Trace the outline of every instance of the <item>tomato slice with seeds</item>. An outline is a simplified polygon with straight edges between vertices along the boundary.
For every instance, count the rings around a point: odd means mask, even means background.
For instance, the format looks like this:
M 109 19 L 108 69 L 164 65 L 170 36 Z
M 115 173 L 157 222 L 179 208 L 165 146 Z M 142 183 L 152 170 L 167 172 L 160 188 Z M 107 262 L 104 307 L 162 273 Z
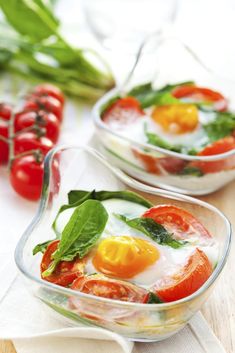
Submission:
M 85 262 L 79 259 L 78 260 L 68 261 L 61 261 L 56 267 L 55 271 L 51 275 L 46 277 L 42 277 L 42 279 L 47 281 L 62 286 L 67 286 L 71 284 L 75 279 L 83 273 L 84 265 L 85 267 Z M 50 243 L 47 248 L 44 254 L 42 259 L 40 269 L 42 274 L 46 270 L 47 270 L 50 265 L 52 261 L 52 254 L 57 250 L 60 240 L 55 240 Z
M 77 278 L 73 283 L 71 287 L 72 289 L 88 294 L 94 295 L 100 297 L 116 300 L 142 303 L 146 303 L 148 299 L 148 292 L 144 288 L 138 287 L 133 284 L 119 280 L 112 279 L 101 275 L 91 275 L 87 276 L 82 276 Z
M 191 236 L 196 235 L 202 240 L 204 239 L 211 238 L 211 236 L 207 229 L 203 226 L 201 222 L 194 217 L 191 213 L 179 207 L 172 205 L 159 205 L 151 208 L 144 213 L 142 217 L 148 218 L 152 218 L 156 222 L 162 224 L 168 231 L 173 233 L 175 238 L 183 239 L 188 240 Z
M 196 249 L 189 259 L 185 266 L 183 266 L 181 270 L 173 276 L 169 276 L 158 280 L 153 287 L 152 291 L 156 293 L 161 300 L 165 302 L 170 302 L 181 299 L 190 295 L 196 291 L 205 283 L 212 273 L 213 269 L 207 257 L 203 251 Z
M 125 126 L 133 123 L 138 119 L 145 114 L 140 105 L 139 101 L 133 97 L 126 97 L 117 100 L 106 109 L 102 115 L 102 119 L 106 124 L 111 125 L 117 127 L 123 127 Z
M 190 165 L 191 166 L 199 168 L 203 173 L 212 173 L 219 172 L 223 170 L 230 170 L 234 168 L 235 168 L 235 154 L 226 158 L 217 160 L 215 161 L 199 161 L 191 162 Z M 207 146 L 197 155 L 202 156 L 209 156 L 221 154 L 228 152 L 232 150 L 235 150 L 235 139 L 233 136 L 229 136 L 219 140 Z
M 147 172 L 159 175 L 165 175 L 166 173 L 173 174 L 177 174 L 181 172 L 187 163 L 181 159 L 173 157 L 164 157 L 158 158 L 143 152 L 141 150 L 133 148 L 132 151 L 134 155 L 143 165 L 143 166 Z
M 212 90 L 208 88 L 200 87 L 193 85 L 183 85 L 177 87 L 173 89 L 172 94 L 174 97 L 179 99 L 182 98 L 191 98 L 189 99 L 195 102 L 209 102 L 214 103 L 213 108 L 218 111 L 226 111 L 228 107 L 228 103 L 226 98 L 220 93 L 216 91 Z

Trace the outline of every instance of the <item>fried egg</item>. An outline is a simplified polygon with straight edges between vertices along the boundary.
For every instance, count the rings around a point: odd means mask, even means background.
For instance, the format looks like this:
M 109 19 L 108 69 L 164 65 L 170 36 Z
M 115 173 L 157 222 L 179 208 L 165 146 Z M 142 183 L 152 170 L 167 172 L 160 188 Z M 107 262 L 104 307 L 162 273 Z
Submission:
M 218 247 L 216 242 L 200 244 L 200 240 L 194 240 L 193 244 L 188 244 L 180 248 L 175 249 L 167 245 L 160 245 L 141 232 L 130 227 L 115 215 L 120 214 L 131 219 L 142 216 L 147 209 L 146 207 L 129 201 L 118 199 L 111 199 L 102 202 L 109 215 L 108 221 L 104 230 L 99 240 L 87 256 L 87 260 L 85 268 L 85 272 L 87 275 L 97 273 L 104 274 L 111 277 L 128 281 L 147 289 L 152 287 L 156 281 L 167 276 L 171 276 L 180 271 L 184 265 L 188 262 L 189 257 L 192 255 L 196 248 L 203 250 L 214 267 L 218 257 Z M 57 220 L 56 229 L 61 232 L 75 209 L 68 209 L 62 213 Z

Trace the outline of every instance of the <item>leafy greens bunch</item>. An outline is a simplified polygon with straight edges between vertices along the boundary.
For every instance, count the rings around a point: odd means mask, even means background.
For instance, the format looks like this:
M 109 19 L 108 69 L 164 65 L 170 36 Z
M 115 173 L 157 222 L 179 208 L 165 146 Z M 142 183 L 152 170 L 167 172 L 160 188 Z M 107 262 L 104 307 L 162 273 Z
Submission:
M 108 66 L 104 61 L 97 53 L 87 49 L 78 49 L 71 46 L 61 34 L 59 21 L 54 15 L 52 9 L 45 0 L 0 0 L 0 16 L 2 11 L 7 22 L 0 23 L 0 69 L 16 73 L 26 78 L 30 78 L 39 81 L 47 81 L 57 85 L 66 93 L 83 99 L 94 100 L 100 97 L 104 92 L 112 87 L 114 83 L 112 75 Z M 94 60 L 88 59 L 88 54 L 94 56 L 98 65 L 94 65 Z

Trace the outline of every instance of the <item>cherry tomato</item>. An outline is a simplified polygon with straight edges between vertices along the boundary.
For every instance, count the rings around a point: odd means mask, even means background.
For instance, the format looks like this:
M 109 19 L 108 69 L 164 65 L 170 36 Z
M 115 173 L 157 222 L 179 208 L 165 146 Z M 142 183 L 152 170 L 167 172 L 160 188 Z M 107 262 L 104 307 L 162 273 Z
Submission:
M 47 112 L 52 113 L 58 118 L 59 122 L 61 122 L 63 117 L 63 109 L 62 105 L 59 100 L 53 97 L 49 96 L 43 96 L 39 97 L 31 95 L 29 98 L 26 102 L 24 106 L 24 110 L 29 111 L 38 111 L 42 110 Z
M 212 273 L 213 269 L 207 257 L 203 251 L 196 249 L 194 253 L 190 257 L 186 265 L 177 273 L 172 276 L 168 276 L 164 278 L 158 280 L 153 287 L 152 291 L 156 293 L 161 300 L 165 302 L 170 302 L 181 299 L 190 295 L 196 291 L 205 283 Z
M 229 170 L 235 168 L 235 154 L 231 156 L 226 158 L 215 161 L 198 161 L 192 162 L 188 165 L 199 168 L 203 173 L 214 173 L 219 172 L 223 170 Z M 229 136 L 214 142 L 210 145 L 206 146 L 198 155 L 203 156 L 217 155 L 220 154 L 228 152 L 228 151 L 235 150 L 235 139 L 233 136 Z
M 173 89 L 172 93 L 174 97 L 179 98 L 190 98 L 190 101 L 195 102 L 209 102 L 214 103 L 213 106 L 214 109 L 220 111 L 226 111 L 228 107 L 228 103 L 226 98 L 220 93 L 216 91 L 206 88 L 202 87 L 198 87 L 194 85 L 183 85 L 177 87 Z
M 28 127 L 33 126 L 37 123 L 40 128 L 45 129 L 45 136 L 50 139 L 54 144 L 58 141 L 60 130 L 60 125 L 58 120 L 54 114 L 43 111 L 36 112 L 32 111 L 22 111 L 24 112 L 20 112 L 15 115 L 15 132 L 20 131 Z
M 200 221 L 195 218 L 192 214 L 185 210 L 179 207 L 172 205 L 159 205 L 151 208 L 144 213 L 142 217 L 151 218 L 158 223 L 162 224 L 169 232 L 173 233 L 175 238 L 184 239 L 188 239 L 192 236 L 196 235 L 200 240 L 205 241 L 209 238 L 211 238 L 210 234 L 207 230 L 201 223 Z
M 14 142 L 15 153 L 16 155 L 24 152 L 27 151 L 40 149 L 43 154 L 44 155 L 45 155 L 52 149 L 54 145 L 52 141 L 46 137 L 45 136 L 37 137 L 37 134 L 33 132 L 22 132 L 15 137 Z
M 8 162 L 9 154 L 9 147 L 7 142 L 1 139 L 1 135 L 4 138 L 8 138 L 8 123 L 5 121 L 0 119 L 0 164 L 4 164 Z
M 119 99 L 108 107 L 102 115 L 102 120 L 106 123 L 117 127 L 121 127 L 134 122 L 139 118 L 144 115 L 144 111 L 141 108 L 140 104 L 136 98 L 132 97 L 127 97 Z
M 47 83 L 43 84 L 41 84 L 34 87 L 33 91 L 33 95 L 41 97 L 42 96 L 50 96 L 57 99 L 62 105 L 63 107 L 65 99 L 63 94 L 61 90 L 57 87 L 51 84 Z
M 100 275 L 90 275 L 88 276 L 81 276 L 76 279 L 73 283 L 71 287 L 73 289 L 84 293 L 106 298 L 123 301 L 145 303 L 148 298 L 148 293 L 145 289 L 136 286 L 128 282 L 113 279 Z
M 77 277 L 83 274 L 85 263 L 83 260 L 79 260 L 67 261 L 61 261 L 56 267 L 55 271 L 51 275 L 46 277 L 41 277 L 45 280 L 56 284 L 62 286 L 67 286 L 71 284 Z M 40 269 L 42 274 L 46 270 L 47 270 L 50 265 L 52 261 L 52 254 L 57 250 L 60 240 L 55 240 L 49 244 L 44 254 L 42 259 Z
M 143 165 L 147 172 L 159 175 L 165 175 L 166 173 L 175 174 L 179 173 L 182 171 L 186 164 L 186 162 L 181 159 L 173 157 L 164 157 L 158 158 L 143 152 L 139 150 L 133 148 L 132 151 L 135 157 L 142 162 Z
M 5 119 L 3 120 L 7 120 L 9 121 L 11 117 L 12 111 L 12 107 L 8 104 L 4 103 L 0 103 L 0 118 Z
M 43 161 L 37 161 L 34 155 L 31 154 L 24 156 L 15 159 L 12 164 L 10 172 L 10 181 L 12 186 L 17 193 L 26 199 L 35 201 L 39 199 L 41 194 L 42 189 L 43 181 L 44 168 Z

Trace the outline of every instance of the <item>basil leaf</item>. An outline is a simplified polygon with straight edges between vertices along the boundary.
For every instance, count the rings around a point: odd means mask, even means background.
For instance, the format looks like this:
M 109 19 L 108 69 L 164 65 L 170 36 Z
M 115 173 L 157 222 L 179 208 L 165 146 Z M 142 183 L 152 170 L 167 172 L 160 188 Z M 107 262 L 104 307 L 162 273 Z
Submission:
M 27 35 L 32 40 L 36 42 L 46 38 L 57 33 L 58 21 L 53 15 L 50 10 L 45 4 L 42 0 L 31 1 L 29 0 L 0 0 L 0 6 L 9 23 L 15 28 L 15 30 L 24 35 Z
M 53 260 L 50 266 L 43 274 L 44 277 L 49 276 L 54 270 L 57 264 L 61 261 L 72 261 L 77 255 L 80 258 L 82 258 L 87 254 L 90 249 L 97 241 L 100 237 L 104 229 L 108 219 L 108 214 L 103 205 L 99 201 L 95 200 L 87 200 L 75 209 L 69 221 L 66 225 L 62 233 L 61 240 L 59 244 L 58 248 L 53 255 Z
M 209 138 L 211 142 L 213 142 L 220 139 L 230 135 L 235 129 L 235 114 L 230 112 L 217 112 L 217 115 L 215 120 L 207 124 L 203 125 L 203 127 Z
M 180 175 L 186 175 L 200 177 L 204 175 L 202 171 L 198 167 L 194 167 L 186 166 L 180 173 Z
M 115 216 L 122 221 L 132 228 L 133 228 L 143 233 L 159 244 L 163 245 L 167 245 L 171 247 L 176 249 L 182 247 L 188 242 L 184 241 L 176 240 L 173 238 L 173 234 L 169 233 L 162 225 L 156 222 L 151 218 L 140 218 L 128 219 L 126 216 L 122 215 L 118 215 L 116 214 Z
M 182 147 L 178 145 L 173 145 L 159 137 L 157 134 L 153 133 L 152 133 L 145 131 L 145 134 L 147 138 L 147 143 L 151 144 L 158 147 L 173 151 L 181 153 Z
M 35 246 L 33 250 L 33 255 L 35 255 L 40 252 L 44 254 L 44 253 L 46 250 L 48 246 L 53 240 L 48 240 L 48 241 L 41 243 Z
M 182 85 L 186 85 L 193 84 L 193 82 L 191 81 L 186 81 L 188 82 L 184 82 L 165 86 L 160 89 L 154 90 L 151 83 L 148 83 L 141 85 L 135 87 L 130 91 L 126 94 L 132 96 L 139 100 L 141 104 L 142 108 L 146 108 L 155 105 L 181 104 L 181 101 L 173 96 L 171 92 L 174 88 Z
M 147 304 L 159 304 L 164 302 L 155 294 L 156 293 L 151 292 L 150 291 L 148 299 Z

